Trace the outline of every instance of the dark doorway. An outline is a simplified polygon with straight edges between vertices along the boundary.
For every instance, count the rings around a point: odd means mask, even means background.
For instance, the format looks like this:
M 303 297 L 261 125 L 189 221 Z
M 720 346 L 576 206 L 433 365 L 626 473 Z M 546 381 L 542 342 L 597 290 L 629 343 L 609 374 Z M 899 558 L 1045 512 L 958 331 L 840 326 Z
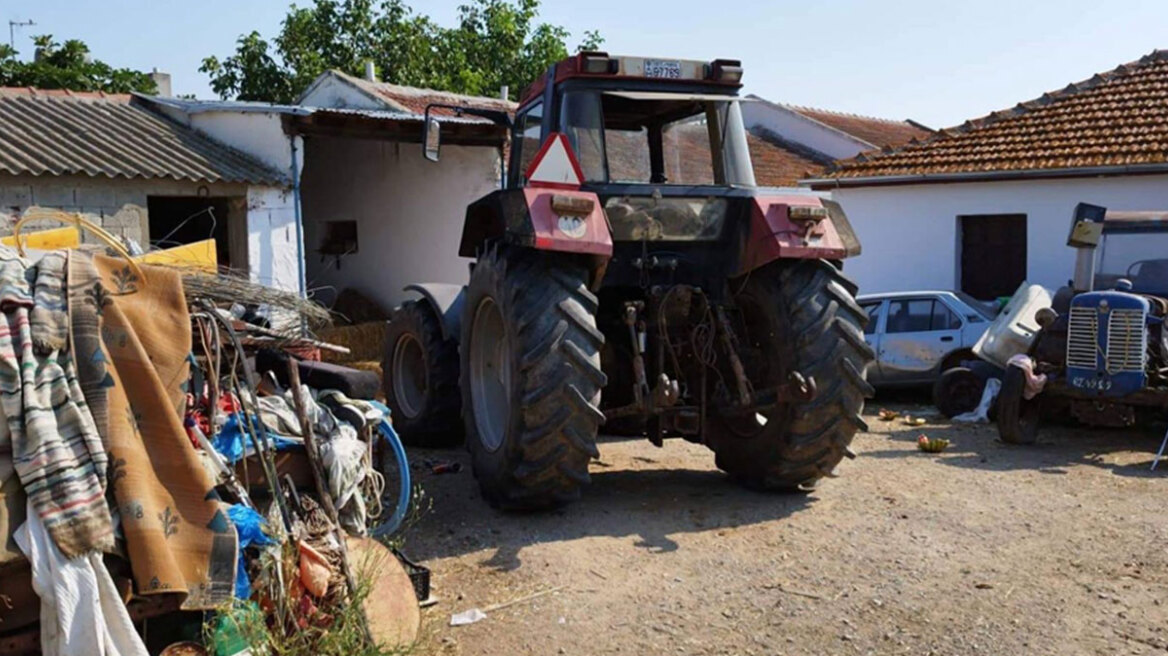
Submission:
M 229 198 L 149 196 L 148 201 L 150 246 L 157 248 L 168 248 L 212 238 L 216 240 L 216 251 L 219 267 L 231 267 L 228 222 Z
M 1012 295 L 1027 276 L 1027 216 L 1023 214 L 999 214 L 995 215 L 967 215 L 958 217 L 961 234 L 960 272 L 961 290 L 978 299 L 989 300 Z

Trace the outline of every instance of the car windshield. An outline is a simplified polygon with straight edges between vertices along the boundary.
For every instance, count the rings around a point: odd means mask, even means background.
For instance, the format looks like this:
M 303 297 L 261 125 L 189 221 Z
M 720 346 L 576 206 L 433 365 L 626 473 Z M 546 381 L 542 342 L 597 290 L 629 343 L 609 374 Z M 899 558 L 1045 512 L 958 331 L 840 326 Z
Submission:
M 725 100 L 698 94 L 611 92 L 584 90 L 564 94 L 560 118 L 560 130 L 567 135 L 588 182 L 675 185 L 727 185 L 754 186 L 754 181 L 741 114 L 737 100 L 729 97 Z
M 1126 278 L 1132 282 L 1133 291 L 1158 295 L 1168 295 L 1168 240 L 1168 233 L 1135 231 L 1131 232 L 1105 232 L 1098 251 L 1095 281 L 1095 289 L 1112 289 L 1120 278 Z

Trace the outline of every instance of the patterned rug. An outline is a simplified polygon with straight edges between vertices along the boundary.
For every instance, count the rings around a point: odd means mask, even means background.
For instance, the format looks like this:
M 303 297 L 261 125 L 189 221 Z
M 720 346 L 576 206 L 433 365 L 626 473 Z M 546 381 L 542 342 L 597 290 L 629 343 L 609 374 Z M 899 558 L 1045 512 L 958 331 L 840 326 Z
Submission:
M 69 324 L 80 386 L 108 453 L 111 502 L 121 522 L 119 537 L 129 558 L 138 594 L 184 593 L 184 609 L 208 609 L 232 599 L 238 547 L 237 535 L 182 425 L 188 379 L 191 326 L 179 273 L 164 267 L 144 266 L 141 278 L 121 259 L 71 252 L 68 273 Z

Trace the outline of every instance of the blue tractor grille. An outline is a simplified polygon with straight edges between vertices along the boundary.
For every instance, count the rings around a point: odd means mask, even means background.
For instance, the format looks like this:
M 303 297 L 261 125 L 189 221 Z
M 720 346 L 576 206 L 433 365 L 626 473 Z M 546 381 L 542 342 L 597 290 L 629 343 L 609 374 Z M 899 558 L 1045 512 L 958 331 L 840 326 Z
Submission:
M 1079 295 L 1072 300 L 1068 321 L 1067 350 L 1066 364 L 1068 384 L 1074 388 L 1104 396 L 1123 396 L 1143 388 L 1146 383 L 1148 301 L 1142 297 L 1122 292 L 1094 292 Z

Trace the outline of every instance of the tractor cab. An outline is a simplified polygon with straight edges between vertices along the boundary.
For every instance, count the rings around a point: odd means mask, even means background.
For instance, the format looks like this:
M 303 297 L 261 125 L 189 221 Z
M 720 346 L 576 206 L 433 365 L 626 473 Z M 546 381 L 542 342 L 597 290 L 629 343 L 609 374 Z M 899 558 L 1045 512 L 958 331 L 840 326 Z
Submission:
M 1094 274 L 1094 288 L 1104 290 L 1127 286 L 1122 280 L 1128 281 L 1132 293 L 1168 298 L 1168 236 L 1168 213 L 1156 212 L 1112 212 L 1106 213 L 1097 250 L 1096 268 Z
M 583 186 L 609 197 L 648 195 L 657 188 L 664 197 L 716 192 L 715 187 L 754 187 L 754 181 L 738 97 L 742 70 L 737 61 L 719 60 L 709 63 L 693 61 L 644 59 L 629 57 L 612 58 L 603 53 L 584 53 L 551 67 L 545 78 L 527 89 L 515 121 L 514 152 L 508 186 L 517 187 L 527 185 L 529 168 L 547 137 L 554 131 L 565 135 L 579 165 Z

